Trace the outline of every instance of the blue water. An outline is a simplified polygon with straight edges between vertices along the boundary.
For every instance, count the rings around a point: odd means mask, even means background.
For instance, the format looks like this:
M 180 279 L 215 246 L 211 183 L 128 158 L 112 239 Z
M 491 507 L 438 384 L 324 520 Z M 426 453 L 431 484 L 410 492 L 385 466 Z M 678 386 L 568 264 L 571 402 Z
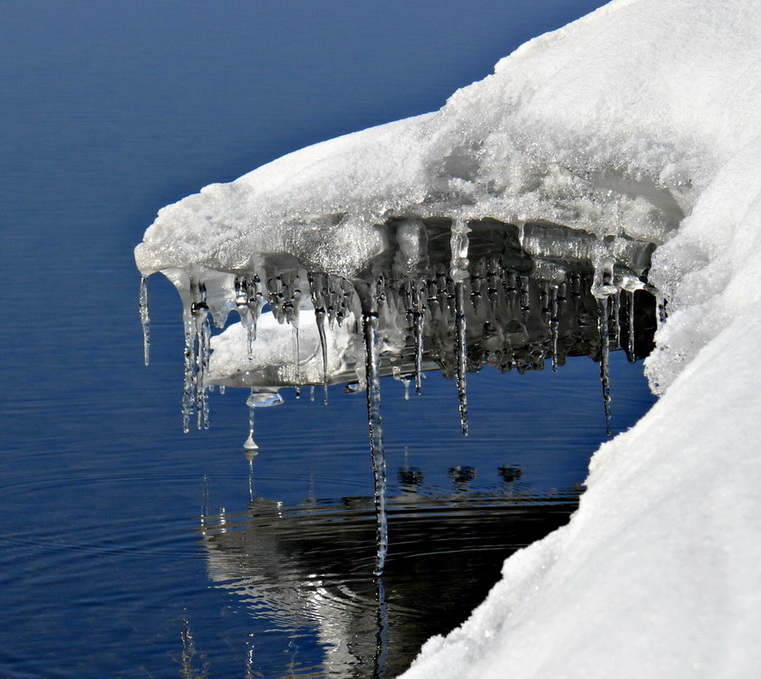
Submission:
M 144 369 L 132 249 L 159 208 L 214 181 L 226 181 L 296 148 L 336 135 L 438 108 L 455 89 L 487 74 L 496 61 L 530 37 L 562 25 L 602 2 L 394 2 L 370 5 L 349 2 L 213 3 L 203 2 L 54 3 L 5 1 L 0 29 L 1 130 L 0 207 L 2 296 L 0 505 L 6 527 L 0 559 L 0 675 L 10 677 L 323 676 L 328 620 L 347 622 L 341 597 L 350 591 L 364 612 L 376 610 L 363 565 L 373 559 L 361 538 L 373 524 L 367 507 L 372 488 L 364 401 L 334 389 L 328 409 L 305 395 L 259 417 L 256 438 L 262 450 L 251 467 L 239 450 L 248 426 L 243 394 L 213 395 L 211 431 L 181 434 L 182 359 L 179 299 L 166 281 L 151 278 L 153 365 Z M 605 437 L 597 364 L 575 358 L 558 373 L 480 374 L 469 379 L 470 438 L 460 437 L 455 386 L 437 375 L 428 376 L 423 397 L 405 403 L 399 382 L 384 383 L 384 421 L 393 499 L 403 517 L 422 507 L 410 535 L 392 525 L 387 610 L 393 629 L 386 651 L 409 656 L 432 622 L 422 622 L 428 600 L 452 598 L 443 581 L 416 594 L 404 578 L 415 552 L 415 580 L 425 583 L 437 547 L 484 545 L 502 559 L 498 538 L 532 502 L 567 515 L 584 478 L 589 456 Z M 614 430 L 629 427 L 653 403 L 638 367 L 613 357 Z M 295 620 L 290 597 L 316 596 L 315 578 L 344 594 Z M 375 615 L 361 617 L 355 631 L 376 650 L 374 665 L 351 669 L 357 677 L 394 664 L 377 653 Z M 425 481 L 413 489 L 395 474 L 406 465 L 421 468 Z M 497 470 L 504 464 L 521 468 L 520 479 L 508 482 Z M 476 468 L 470 482 L 451 478 L 451 467 Z M 257 585 L 275 593 L 263 605 Z M 346 545 L 336 537 L 357 524 Z

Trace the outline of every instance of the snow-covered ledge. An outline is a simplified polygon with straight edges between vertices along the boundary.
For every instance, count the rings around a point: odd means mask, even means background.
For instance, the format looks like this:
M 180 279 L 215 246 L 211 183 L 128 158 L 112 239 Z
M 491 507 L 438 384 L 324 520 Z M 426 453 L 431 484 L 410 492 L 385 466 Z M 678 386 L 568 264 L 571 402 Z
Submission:
M 455 93 L 440 111 L 325 142 L 282 158 L 227 185 L 215 185 L 162 210 L 135 253 L 142 273 L 167 272 L 186 296 L 197 272 L 237 273 L 256 270 L 255 252 L 294 257 L 307 269 L 358 279 L 385 247 L 381 225 L 390 217 L 465 220 L 488 217 L 514 224 L 540 218 L 596 234 L 605 260 L 605 243 L 620 235 L 658 244 L 649 278 L 668 302 L 669 319 L 656 336 L 657 349 L 645 365 L 651 384 L 663 398 L 635 428 L 604 445 L 593 459 L 587 490 L 570 525 L 508 559 L 502 581 L 462 628 L 428 643 L 406 677 L 744 677 L 761 675 L 761 580 L 760 413 L 761 370 L 755 366 L 761 345 L 757 275 L 761 238 L 761 24 L 757 0 L 617 0 L 563 29 L 534 39 L 497 64 L 494 75 Z

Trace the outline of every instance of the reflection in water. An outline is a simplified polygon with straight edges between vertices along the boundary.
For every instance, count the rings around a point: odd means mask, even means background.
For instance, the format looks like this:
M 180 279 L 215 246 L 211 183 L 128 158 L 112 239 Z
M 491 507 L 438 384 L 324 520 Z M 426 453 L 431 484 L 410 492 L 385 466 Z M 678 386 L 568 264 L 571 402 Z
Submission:
M 180 662 L 181 666 L 180 672 L 182 679 L 207 679 L 211 664 L 206 655 L 197 650 L 194 637 L 190 626 L 190 622 L 186 616 L 183 620 L 183 625 L 181 633 L 182 649 L 182 654 Z
M 269 652 L 267 676 L 332 677 L 392 677 L 406 668 L 429 636 L 448 631 L 463 622 L 472 610 L 473 602 L 482 600 L 497 578 L 505 557 L 563 524 L 576 506 L 579 489 L 569 489 L 541 496 L 530 493 L 518 467 L 479 469 L 464 466 L 453 469 L 449 490 L 426 488 L 423 471 L 405 463 L 397 472 L 406 482 L 387 504 L 389 537 L 395 549 L 389 553 L 382 577 L 372 577 L 376 524 L 372 497 L 346 497 L 339 501 L 309 500 L 289 508 L 276 501 L 253 496 L 246 512 L 201 516 L 201 529 L 211 582 L 236 596 L 257 620 L 256 630 L 282 630 L 290 638 L 288 653 Z M 257 653 L 268 654 L 268 632 L 256 632 L 250 640 L 248 676 L 256 676 Z M 306 653 L 308 634 L 316 636 L 317 649 Z M 485 480 L 484 491 L 473 485 L 476 478 Z

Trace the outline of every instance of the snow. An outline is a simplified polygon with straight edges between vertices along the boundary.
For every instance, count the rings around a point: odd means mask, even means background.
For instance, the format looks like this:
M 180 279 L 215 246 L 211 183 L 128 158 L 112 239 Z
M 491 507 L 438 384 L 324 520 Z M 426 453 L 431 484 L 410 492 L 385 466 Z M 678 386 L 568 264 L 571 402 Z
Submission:
M 658 329 L 656 350 L 646 363 L 648 378 L 661 400 L 633 429 L 604 445 L 593 458 L 585 496 L 569 525 L 508 559 L 501 580 L 469 621 L 446 637 L 429 640 L 405 678 L 454 677 L 746 677 L 761 674 L 761 650 L 755 637 L 761 626 L 761 504 L 754 480 L 761 477 L 759 409 L 761 331 L 757 255 L 761 247 L 761 25 L 755 0 L 617 0 L 561 30 L 534 39 L 498 63 L 493 75 L 455 93 L 440 111 L 353 134 L 293 153 L 226 185 L 213 185 L 161 211 L 135 252 L 141 273 L 166 272 L 188 300 L 201 280 L 220 308 L 230 305 L 231 286 L 216 272 L 251 275 L 283 257 L 304 269 L 365 281 L 389 247 L 389 219 L 448 218 L 452 224 L 489 217 L 520 226 L 529 220 L 545 220 L 598 235 L 593 258 L 599 270 L 626 236 L 657 245 L 648 281 L 667 302 L 668 320 Z M 420 262 L 413 239 L 404 250 L 410 272 Z
M 262 313 L 257 322 L 257 329 L 250 358 L 247 328 L 241 323 L 231 324 L 225 331 L 211 338 L 211 352 L 207 384 L 236 387 L 267 387 L 273 385 L 283 386 L 322 385 L 326 376 L 329 384 L 351 369 L 355 361 L 352 327 L 354 319 L 351 315 L 343 324 L 326 328 L 326 363 L 324 364 L 313 309 L 302 308 L 298 330 L 291 324 L 279 323 L 272 312 Z M 295 364 L 298 340 L 298 370 Z

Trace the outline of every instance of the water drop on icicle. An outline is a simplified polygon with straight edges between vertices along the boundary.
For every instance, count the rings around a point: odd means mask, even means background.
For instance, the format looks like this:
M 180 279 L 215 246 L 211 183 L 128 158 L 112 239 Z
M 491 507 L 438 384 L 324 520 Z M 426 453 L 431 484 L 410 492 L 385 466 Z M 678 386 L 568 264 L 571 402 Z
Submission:
M 143 334 L 144 356 L 144 362 L 147 367 L 150 362 L 150 320 L 148 300 L 147 277 L 142 276 L 141 279 L 139 297 L 139 311 Z

